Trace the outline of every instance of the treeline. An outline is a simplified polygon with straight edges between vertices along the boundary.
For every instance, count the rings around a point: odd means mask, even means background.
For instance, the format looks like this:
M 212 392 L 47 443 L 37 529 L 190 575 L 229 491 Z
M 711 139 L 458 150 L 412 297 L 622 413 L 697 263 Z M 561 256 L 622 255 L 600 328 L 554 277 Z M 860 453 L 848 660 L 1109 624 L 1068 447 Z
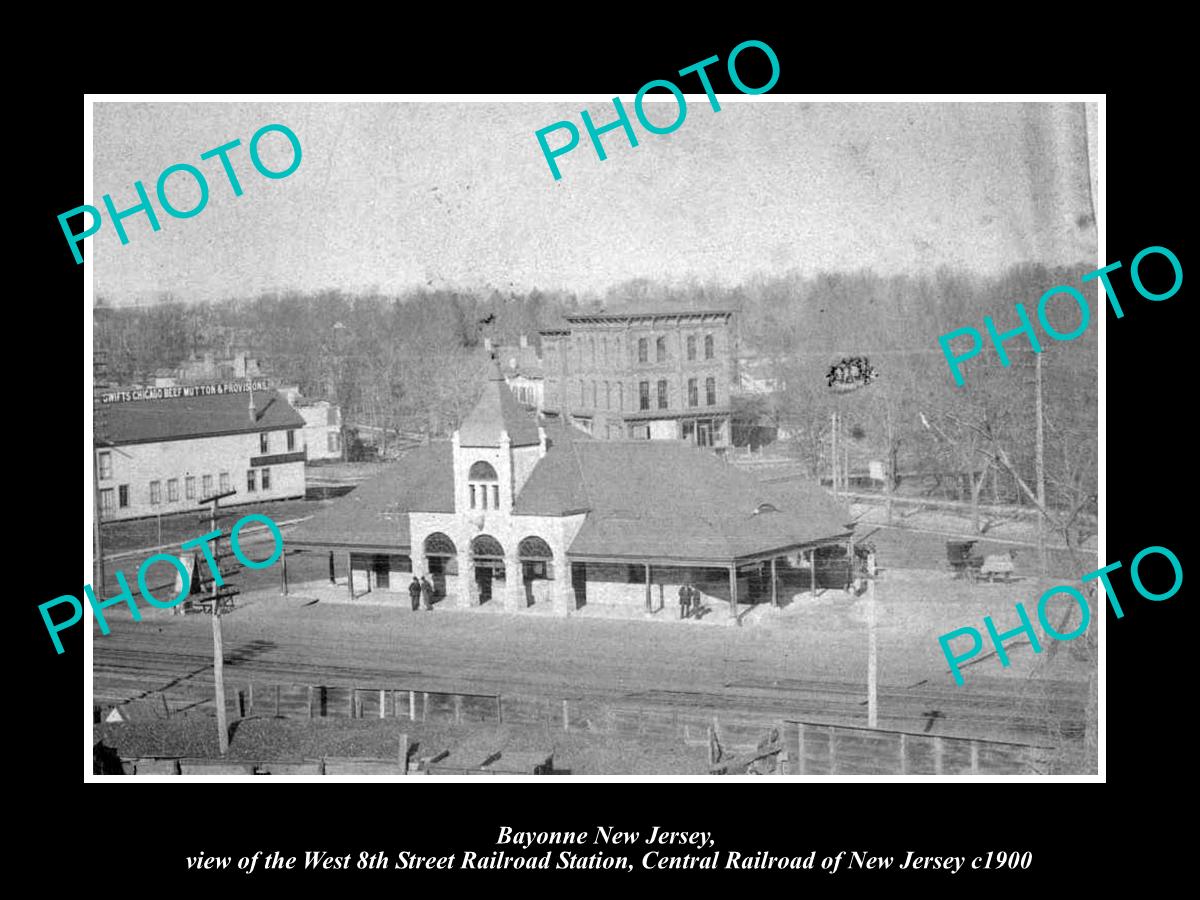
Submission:
M 1035 357 L 1023 336 L 1007 342 L 1013 366 L 1001 368 L 990 345 L 966 370 L 967 386 L 956 389 L 936 337 L 962 325 L 983 329 L 983 317 L 991 315 L 1002 332 L 1018 325 L 1013 303 L 1021 301 L 1034 317 L 1038 297 L 1059 283 L 1078 287 L 1086 266 L 1061 269 L 1019 264 L 988 277 L 944 268 L 924 275 L 883 277 L 870 272 L 759 277 L 731 286 L 694 281 L 669 284 L 642 278 L 614 286 L 602 296 L 582 296 L 564 291 L 484 292 L 419 289 L 397 296 L 288 292 L 217 303 L 181 304 L 166 296 L 150 307 L 122 308 L 98 301 L 94 335 L 97 348 L 107 351 L 109 381 L 129 383 L 209 351 L 248 350 L 271 376 L 340 403 L 351 421 L 404 432 L 448 434 L 473 404 L 488 363 L 482 340 L 514 344 L 523 333 L 537 346 L 539 330 L 562 326 L 564 313 L 624 308 L 726 308 L 736 310 L 741 355 L 757 358 L 755 373 L 777 379 L 785 388 L 767 401 L 745 403 L 743 419 L 776 425 L 789 434 L 788 449 L 817 475 L 828 472 L 831 411 L 838 409 L 857 455 L 889 459 L 893 473 L 935 471 L 960 473 L 968 498 L 978 500 L 1002 472 L 1009 489 L 1036 489 Z M 1042 336 L 1043 441 L 1048 502 L 1075 518 L 1095 510 L 1097 328 L 1094 322 L 1080 339 L 1062 344 Z M 831 364 L 850 356 L 867 356 L 880 375 L 870 386 L 846 395 L 831 392 L 825 377 Z M 1050 318 L 1063 333 L 1074 329 L 1079 312 L 1067 298 L 1053 303 Z M 1094 316 L 1100 313 L 1094 282 L 1085 289 Z

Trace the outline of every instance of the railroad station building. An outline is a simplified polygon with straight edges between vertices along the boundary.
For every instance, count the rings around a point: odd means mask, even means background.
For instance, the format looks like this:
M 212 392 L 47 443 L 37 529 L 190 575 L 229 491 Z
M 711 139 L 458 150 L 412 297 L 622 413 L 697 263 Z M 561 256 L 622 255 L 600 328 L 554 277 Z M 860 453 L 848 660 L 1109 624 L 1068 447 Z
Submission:
M 702 447 L 727 447 L 731 441 L 731 388 L 735 381 L 736 339 L 732 310 L 576 314 L 564 317 L 571 328 L 541 332 L 545 383 L 544 411 L 572 423 L 600 439 L 678 439 Z
M 176 386 L 110 392 L 100 396 L 95 415 L 96 480 L 102 521 L 112 521 L 197 510 L 201 498 L 231 490 L 239 492 L 222 503 L 226 505 L 304 497 L 306 489 L 305 460 L 301 432 L 306 422 L 278 392 L 240 381 L 210 385 Z
M 687 441 L 599 440 L 560 422 L 541 427 L 520 407 L 497 366 L 479 401 L 450 440 L 427 443 L 287 535 L 288 550 L 329 553 L 332 577 L 335 554 L 346 561 L 352 597 L 373 589 L 405 593 L 414 574 L 430 578 L 439 599 L 461 608 L 495 603 L 516 611 L 540 606 L 564 615 L 588 605 L 616 605 L 653 611 L 676 604 L 679 585 L 695 584 L 709 607 L 773 601 L 789 584 L 808 584 L 803 561 L 815 548 L 852 541 L 849 511 L 813 483 L 765 483 Z

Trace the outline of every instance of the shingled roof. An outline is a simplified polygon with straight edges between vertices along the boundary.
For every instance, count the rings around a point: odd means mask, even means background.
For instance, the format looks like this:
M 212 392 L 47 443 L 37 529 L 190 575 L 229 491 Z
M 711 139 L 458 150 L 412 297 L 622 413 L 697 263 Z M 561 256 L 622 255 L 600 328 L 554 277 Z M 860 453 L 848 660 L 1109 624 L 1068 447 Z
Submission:
M 517 498 L 514 513 L 530 515 L 557 515 L 588 510 L 587 520 L 567 551 L 572 557 L 734 560 L 779 549 L 834 538 L 849 533 L 850 512 L 813 483 L 767 484 L 719 460 L 712 453 L 678 441 L 585 441 L 556 444 L 539 463 Z
M 454 512 L 453 464 L 452 447 L 449 441 L 437 441 L 414 449 L 379 474 L 363 482 L 351 492 L 291 531 L 287 538 L 287 547 L 337 547 L 407 553 L 410 545 L 409 512 L 415 510 L 430 512 Z
M 106 404 L 101 407 L 104 420 L 99 437 L 114 444 L 146 443 L 233 434 L 304 428 L 304 420 L 277 391 L 253 391 L 256 416 L 252 421 L 249 414 L 250 399 L 247 392 L 203 396 L 131 401 Z
M 459 427 L 460 445 L 466 447 L 498 447 L 500 443 L 500 432 L 507 431 L 512 446 L 524 446 L 537 445 L 540 441 L 537 424 L 520 406 L 507 385 L 498 365 L 493 362 L 493 370 L 476 405 Z

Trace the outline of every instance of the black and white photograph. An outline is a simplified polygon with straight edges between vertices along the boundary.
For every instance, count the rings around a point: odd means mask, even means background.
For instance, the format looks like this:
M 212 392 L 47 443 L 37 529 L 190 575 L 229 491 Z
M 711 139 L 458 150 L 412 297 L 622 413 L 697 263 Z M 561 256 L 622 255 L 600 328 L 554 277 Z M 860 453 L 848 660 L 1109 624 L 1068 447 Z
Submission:
M 92 200 L 63 223 L 63 254 L 81 253 L 91 292 L 92 583 L 80 627 L 88 630 L 94 776 L 439 778 L 560 776 L 569 779 L 1098 777 L 1100 579 L 1099 323 L 1110 305 L 1100 278 L 1101 98 L 802 99 L 789 95 L 707 94 L 679 78 L 686 100 L 665 90 L 613 100 L 516 97 L 285 100 L 98 98 L 92 103 Z M 1172 258 L 1156 252 L 1139 264 L 1147 291 L 1169 290 Z M 43 612 L 52 640 L 72 612 L 66 601 Z M 1112 278 L 1135 304 L 1126 263 Z

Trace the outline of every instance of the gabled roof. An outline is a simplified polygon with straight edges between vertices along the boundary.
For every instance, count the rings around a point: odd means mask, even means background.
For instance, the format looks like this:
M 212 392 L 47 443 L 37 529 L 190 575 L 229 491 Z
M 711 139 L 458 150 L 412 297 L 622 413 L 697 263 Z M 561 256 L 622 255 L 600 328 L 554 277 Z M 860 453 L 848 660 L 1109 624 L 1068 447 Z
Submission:
M 345 547 L 349 549 L 376 549 L 396 552 L 407 551 L 410 544 L 409 511 L 454 512 L 453 464 L 452 447 L 449 441 L 437 441 L 412 450 L 396 463 L 363 482 L 351 492 L 291 531 L 286 539 L 288 547 Z
M 671 441 L 571 441 L 554 445 L 539 463 L 517 497 L 515 514 L 552 515 L 589 511 L 587 519 L 568 550 L 570 555 L 606 558 L 662 558 L 731 560 L 848 534 L 849 510 L 812 483 L 767 484 L 688 443 Z M 778 511 L 756 512 L 762 504 L 771 504 Z
M 521 407 L 508 387 L 498 365 L 493 362 L 492 372 L 476 405 L 459 428 L 460 445 L 466 447 L 499 447 L 501 431 L 507 431 L 512 446 L 524 446 L 537 445 L 540 441 L 536 423 Z
M 202 396 L 120 402 L 99 406 L 103 418 L 97 437 L 115 444 L 145 443 L 240 433 L 253 433 L 282 429 L 303 428 L 306 422 L 277 391 L 255 390 L 253 394 L 256 417 L 252 421 L 249 414 L 250 397 L 247 392 Z

